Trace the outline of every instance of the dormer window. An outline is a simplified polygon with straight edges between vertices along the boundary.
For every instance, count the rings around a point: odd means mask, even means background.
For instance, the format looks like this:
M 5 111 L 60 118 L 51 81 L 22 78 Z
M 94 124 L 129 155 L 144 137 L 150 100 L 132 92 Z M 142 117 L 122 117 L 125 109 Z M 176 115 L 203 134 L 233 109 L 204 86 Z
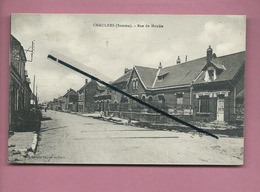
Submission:
M 157 78 L 159 82 L 163 81 L 164 78 L 165 80 L 165 77 L 170 73 L 168 72 L 161 74 L 157 76 Z
M 208 68 L 205 72 L 205 76 L 204 80 L 207 82 L 211 82 L 215 80 L 216 80 L 217 76 L 216 78 L 216 69 L 211 66 L 211 67 Z
M 209 78 L 210 81 L 213 81 L 214 79 L 214 70 L 208 70 Z
M 158 76 L 158 81 L 162 81 L 164 78 L 164 76 Z

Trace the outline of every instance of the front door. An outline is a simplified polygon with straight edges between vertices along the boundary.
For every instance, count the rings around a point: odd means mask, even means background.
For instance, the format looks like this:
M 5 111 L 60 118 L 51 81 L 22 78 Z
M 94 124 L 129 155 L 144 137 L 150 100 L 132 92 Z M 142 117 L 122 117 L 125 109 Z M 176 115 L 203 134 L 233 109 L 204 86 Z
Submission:
M 220 97 L 217 99 L 217 121 L 224 121 L 224 98 Z

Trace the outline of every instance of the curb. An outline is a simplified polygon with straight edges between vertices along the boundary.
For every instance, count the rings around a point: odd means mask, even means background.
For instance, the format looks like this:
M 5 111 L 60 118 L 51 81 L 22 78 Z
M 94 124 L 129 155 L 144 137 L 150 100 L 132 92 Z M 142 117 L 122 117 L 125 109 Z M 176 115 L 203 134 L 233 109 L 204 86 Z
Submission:
M 8 162 L 11 163 L 18 163 L 24 162 L 24 158 L 30 157 L 34 156 L 37 150 L 38 141 L 39 135 L 39 133 L 35 132 L 33 132 L 32 142 L 28 142 L 32 144 L 30 144 L 26 146 L 25 145 L 23 146 L 17 147 L 16 144 L 8 145 Z
M 37 147 L 38 143 L 38 133 L 35 133 L 33 139 L 31 146 L 32 151 L 35 155 Z

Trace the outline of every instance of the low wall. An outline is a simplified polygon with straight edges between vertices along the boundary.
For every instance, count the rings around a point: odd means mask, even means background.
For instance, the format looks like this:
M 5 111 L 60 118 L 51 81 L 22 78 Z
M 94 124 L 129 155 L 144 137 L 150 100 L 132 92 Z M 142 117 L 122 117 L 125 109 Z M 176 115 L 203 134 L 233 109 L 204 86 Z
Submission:
M 109 111 L 108 114 L 110 117 L 111 115 L 114 116 L 119 117 L 125 119 L 129 119 L 143 122 L 147 122 L 162 123 L 174 123 L 175 121 L 158 113 L 149 113 L 131 112 L 125 112 L 113 111 Z M 193 120 L 193 115 L 173 115 L 176 117 L 185 121 L 190 122 Z

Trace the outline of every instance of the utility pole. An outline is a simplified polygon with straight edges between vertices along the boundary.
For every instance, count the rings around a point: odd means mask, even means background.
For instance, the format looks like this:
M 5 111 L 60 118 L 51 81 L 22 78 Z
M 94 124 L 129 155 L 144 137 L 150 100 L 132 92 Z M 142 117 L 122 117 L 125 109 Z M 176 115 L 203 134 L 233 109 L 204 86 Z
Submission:
M 32 44 L 26 51 L 25 49 L 25 54 L 28 52 L 32 53 L 30 55 L 30 60 L 27 59 L 27 62 L 32 62 L 33 60 L 33 56 L 35 49 L 35 39 L 34 41 L 33 39 Z

